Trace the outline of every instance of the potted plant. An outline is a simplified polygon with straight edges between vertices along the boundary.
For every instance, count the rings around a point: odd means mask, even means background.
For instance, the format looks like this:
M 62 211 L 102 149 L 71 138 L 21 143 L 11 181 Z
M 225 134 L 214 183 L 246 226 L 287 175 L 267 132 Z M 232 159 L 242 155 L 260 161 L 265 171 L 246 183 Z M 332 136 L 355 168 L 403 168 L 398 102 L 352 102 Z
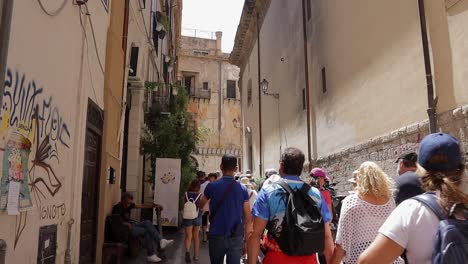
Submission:
M 160 81 L 146 81 L 145 83 L 145 87 L 150 90 L 158 89 L 164 87 L 164 82 Z
M 160 13 L 160 14 L 156 28 L 157 32 L 158 30 L 158 35 L 160 39 L 164 39 L 165 35 L 169 28 L 169 22 L 168 18 L 164 13 Z M 159 27 L 159 31 L 158 29 Z

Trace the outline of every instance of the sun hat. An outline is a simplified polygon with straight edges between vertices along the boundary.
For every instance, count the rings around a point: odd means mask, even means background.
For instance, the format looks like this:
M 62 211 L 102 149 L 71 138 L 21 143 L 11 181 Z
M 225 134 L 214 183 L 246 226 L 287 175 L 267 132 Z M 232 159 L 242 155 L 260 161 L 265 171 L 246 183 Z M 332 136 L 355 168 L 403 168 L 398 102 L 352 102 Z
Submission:
M 246 186 L 248 186 L 253 187 L 252 183 L 251 183 L 249 178 L 248 177 L 244 177 L 240 179 L 240 183 Z
M 453 136 L 442 132 L 434 133 L 424 137 L 419 146 L 419 151 L 418 162 L 420 166 L 429 171 L 450 171 L 459 169 L 462 162 L 462 158 L 459 141 Z
M 330 179 L 324 169 L 320 168 L 313 168 L 310 173 L 310 176 L 314 178 L 318 178 L 322 177 L 323 178 L 327 181 L 330 181 Z

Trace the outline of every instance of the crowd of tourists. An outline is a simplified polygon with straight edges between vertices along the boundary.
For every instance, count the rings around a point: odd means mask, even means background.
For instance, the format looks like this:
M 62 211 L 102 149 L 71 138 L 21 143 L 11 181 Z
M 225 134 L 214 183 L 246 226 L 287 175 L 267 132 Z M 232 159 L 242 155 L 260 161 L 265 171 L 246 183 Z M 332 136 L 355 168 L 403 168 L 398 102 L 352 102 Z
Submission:
M 250 173 L 238 176 L 237 157 L 230 155 L 223 155 L 220 166 L 221 174 L 211 173 L 207 177 L 201 172 L 187 190 L 183 224 L 185 231 L 186 262 L 197 261 L 199 256 L 200 230 L 203 242 L 208 242 L 210 260 L 212 264 L 237 264 L 244 261 L 250 264 L 301 263 L 423 263 L 465 263 L 468 258 L 468 196 L 461 188 L 462 181 L 466 181 L 465 170 L 459 140 L 444 132 L 427 135 L 420 143 L 418 153 L 405 153 L 397 158 L 399 176 L 395 182 L 375 162 L 367 161 L 360 165 L 348 181 L 354 186 L 342 203 L 335 240 L 332 235 L 330 224 L 335 216 L 331 193 L 325 188 L 331 177 L 324 168 L 314 168 L 309 172 L 315 184 L 306 183 L 301 179 L 305 158 L 303 152 L 296 148 L 288 148 L 282 153 L 278 171 L 272 169 L 265 171 L 265 178 L 258 185 L 253 181 Z M 191 251 L 192 240 L 194 247 L 192 258 Z

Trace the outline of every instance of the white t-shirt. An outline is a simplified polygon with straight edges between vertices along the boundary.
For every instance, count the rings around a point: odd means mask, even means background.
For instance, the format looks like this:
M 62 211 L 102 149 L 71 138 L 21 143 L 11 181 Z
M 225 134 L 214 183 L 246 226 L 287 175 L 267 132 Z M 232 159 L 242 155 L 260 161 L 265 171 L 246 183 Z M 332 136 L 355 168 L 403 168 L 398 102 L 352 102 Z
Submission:
M 249 200 L 250 208 L 252 209 L 257 196 L 257 192 L 255 190 L 247 189 L 248 190 Z
M 362 252 L 364 252 L 374 240 L 378 233 L 379 229 L 394 209 L 396 205 L 392 197 L 386 204 L 380 205 L 375 205 L 367 202 L 359 198 L 358 194 L 354 193 L 344 198 L 337 232 L 336 241 L 346 253 L 343 262 L 349 264 L 357 263 L 358 258 Z M 402 259 L 397 259 L 394 263 L 402 264 L 404 263 Z
M 207 181 L 205 181 L 200 187 L 200 193 L 202 193 L 203 194 L 207 185 L 211 182 Z M 210 203 L 209 200 L 205 205 L 202 210 L 202 212 L 207 212 L 209 211 L 209 207 Z
M 439 220 L 435 214 L 428 208 L 421 203 L 412 199 L 408 199 L 401 203 L 391 214 L 380 229 L 379 232 L 395 242 L 407 250 L 406 255 L 409 263 L 427 264 L 431 263 L 433 243 L 439 224 Z

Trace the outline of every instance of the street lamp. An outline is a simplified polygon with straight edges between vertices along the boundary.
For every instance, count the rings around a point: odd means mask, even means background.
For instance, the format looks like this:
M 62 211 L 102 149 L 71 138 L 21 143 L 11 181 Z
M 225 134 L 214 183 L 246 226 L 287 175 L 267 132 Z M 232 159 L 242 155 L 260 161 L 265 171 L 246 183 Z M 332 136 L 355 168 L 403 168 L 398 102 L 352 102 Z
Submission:
M 279 93 L 269 93 L 267 92 L 269 87 L 269 82 L 265 79 L 263 79 L 260 84 L 262 90 L 264 95 L 271 96 L 272 96 L 276 99 L 279 99 Z

